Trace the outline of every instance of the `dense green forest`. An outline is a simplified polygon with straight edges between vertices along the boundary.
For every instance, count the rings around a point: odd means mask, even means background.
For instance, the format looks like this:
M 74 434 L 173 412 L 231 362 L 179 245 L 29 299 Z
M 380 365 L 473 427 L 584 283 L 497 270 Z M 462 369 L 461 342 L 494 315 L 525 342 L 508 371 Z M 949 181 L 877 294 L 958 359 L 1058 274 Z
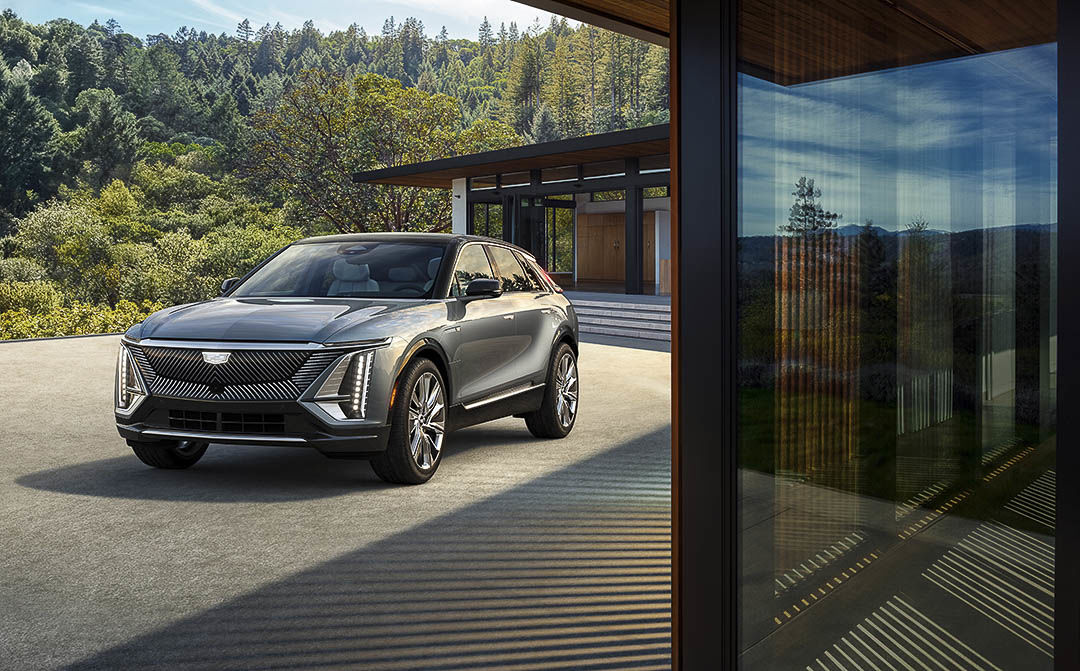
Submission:
M 387 19 L 380 35 L 368 35 L 358 26 L 324 35 L 309 22 L 296 31 L 241 22 L 232 36 L 185 29 L 141 38 L 125 33 L 115 20 L 84 27 L 64 18 L 32 25 L 5 9 L 0 24 L 0 339 L 119 331 L 159 307 L 213 297 L 222 278 L 242 274 L 270 252 L 302 236 L 342 231 L 447 229 L 451 202 L 446 192 L 351 183 L 353 171 L 663 122 L 668 118 L 668 53 L 665 49 L 590 26 L 571 26 L 564 20 L 530 26 L 480 24 L 476 40 L 448 39 L 445 28 L 432 38 L 417 19 Z

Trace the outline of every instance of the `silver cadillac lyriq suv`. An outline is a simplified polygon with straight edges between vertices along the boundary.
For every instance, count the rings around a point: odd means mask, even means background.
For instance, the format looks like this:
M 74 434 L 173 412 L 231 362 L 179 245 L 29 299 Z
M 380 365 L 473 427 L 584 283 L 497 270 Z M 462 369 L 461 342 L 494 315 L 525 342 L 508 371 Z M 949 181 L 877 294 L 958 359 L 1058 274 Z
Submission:
M 163 309 L 126 331 L 117 363 L 115 415 L 119 431 L 142 462 L 158 468 L 185 468 L 199 461 L 210 443 L 307 446 L 335 458 L 368 459 L 381 479 L 397 483 L 423 483 L 439 468 L 448 431 L 509 415 L 521 417 L 536 437 L 563 438 L 573 429 L 579 406 L 578 325 L 572 304 L 528 252 L 502 241 L 470 236 L 434 234 L 363 234 L 310 238 L 285 247 L 240 279 L 225 280 L 218 299 Z

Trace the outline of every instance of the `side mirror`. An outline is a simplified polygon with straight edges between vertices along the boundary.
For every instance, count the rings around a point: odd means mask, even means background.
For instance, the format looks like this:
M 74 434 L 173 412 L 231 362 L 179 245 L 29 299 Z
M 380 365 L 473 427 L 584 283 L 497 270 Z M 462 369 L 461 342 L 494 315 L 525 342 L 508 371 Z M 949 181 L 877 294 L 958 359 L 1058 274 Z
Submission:
M 225 295 L 227 293 L 236 285 L 240 278 L 235 277 L 231 277 L 224 280 L 221 285 L 221 295 Z
M 470 281 L 466 288 L 465 297 L 478 298 L 491 298 L 500 296 L 502 292 L 501 286 L 499 280 L 488 278 L 478 278 Z

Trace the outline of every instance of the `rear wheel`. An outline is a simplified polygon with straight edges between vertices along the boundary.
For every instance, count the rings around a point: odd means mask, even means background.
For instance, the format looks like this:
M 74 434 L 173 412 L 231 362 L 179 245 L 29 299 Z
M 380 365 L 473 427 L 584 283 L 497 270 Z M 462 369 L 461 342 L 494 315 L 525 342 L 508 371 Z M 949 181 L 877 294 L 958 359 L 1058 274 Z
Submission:
M 208 448 L 209 443 L 192 441 L 140 441 L 128 440 L 128 444 L 139 459 L 144 463 L 155 468 L 170 469 L 182 469 L 187 468 L 198 462 Z
M 528 428 L 533 435 L 540 438 L 562 438 L 569 434 L 575 423 L 578 409 L 579 389 L 579 379 L 575 353 L 567 343 L 561 343 L 556 349 L 552 359 L 542 405 L 538 410 L 525 415 L 525 420 Z
M 391 414 L 391 429 L 386 450 L 371 460 L 372 469 L 384 481 L 400 484 L 422 484 L 432 477 L 440 464 L 445 436 L 447 411 L 445 386 L 441 374 L 433 362 L 425 358 L 417 358 L 408 364 L 399 381 Z

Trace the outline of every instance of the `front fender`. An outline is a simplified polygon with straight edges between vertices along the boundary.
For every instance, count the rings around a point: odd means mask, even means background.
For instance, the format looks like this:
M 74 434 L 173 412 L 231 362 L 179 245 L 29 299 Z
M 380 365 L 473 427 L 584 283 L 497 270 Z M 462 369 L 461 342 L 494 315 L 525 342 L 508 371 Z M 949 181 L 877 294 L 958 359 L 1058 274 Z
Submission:
M 410 344 L 402 349 L 393 368 L 391 390 L 387 398 L 386 409 L 388 419 L 395 394 L 397 385 L 403 371 L 412 359 L 419 355 L 425 355 L 434 360 L 444 379 L 448 399 L 454 399 L 455 388 L 451 373 L 450 360 L 442 343 L 431 335 L 424 335 L 414 339 Z

